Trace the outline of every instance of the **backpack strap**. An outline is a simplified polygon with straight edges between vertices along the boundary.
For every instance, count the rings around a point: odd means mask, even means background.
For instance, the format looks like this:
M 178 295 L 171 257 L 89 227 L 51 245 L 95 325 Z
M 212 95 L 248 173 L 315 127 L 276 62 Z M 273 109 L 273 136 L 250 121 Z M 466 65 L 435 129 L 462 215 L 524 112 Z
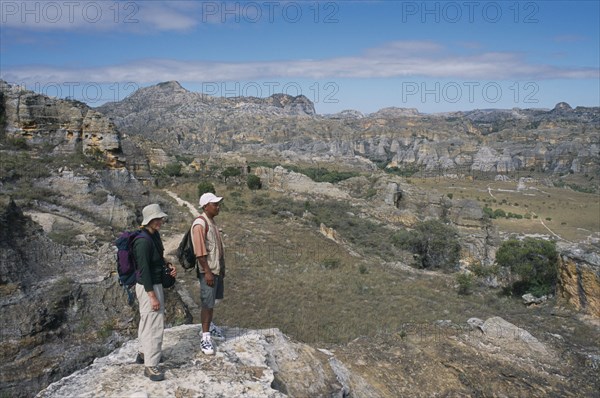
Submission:
M 133 263 L 136 270 L 136 273 L 139 272 L 137 262 L 134 255 L 133 254 L 133 246 L 136 240 L 139 239 L 143 239 L 150 242 L 152 246 L 153 247 L 158 250 L 154 242 L 148 233 L 145 229 L 140 229 L 130 240 L 130 245 L 129 250 L 131 253 L 131 258 L 133 259 Z
M 205 228 L 204 234 L 205 232 L 205 239 L 207 235 L 209 230 L 209 224 L 205 217 L 203 215 L 199 215 L 194 221 L 191 228 L 193 229 L 194 226 L 199 225 L 199 220 L 200 218 L 203 222 L 204 221 Z

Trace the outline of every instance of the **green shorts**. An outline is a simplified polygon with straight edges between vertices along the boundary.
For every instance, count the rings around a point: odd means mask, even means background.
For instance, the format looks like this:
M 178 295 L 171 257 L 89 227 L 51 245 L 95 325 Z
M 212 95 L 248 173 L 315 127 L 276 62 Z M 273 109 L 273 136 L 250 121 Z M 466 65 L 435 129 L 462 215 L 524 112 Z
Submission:
M 224 288 L 223 277 L 219 275 L 214 275 L 214 284 L 212 287 L 207 285 L 204 277 L 204 273 L 201 273 L 199 278 L 200 284 L 200 289 L 201 307 L 211 309 L 215 307 L 215 300 L 219 300 L 223 299 L 224 295 Z

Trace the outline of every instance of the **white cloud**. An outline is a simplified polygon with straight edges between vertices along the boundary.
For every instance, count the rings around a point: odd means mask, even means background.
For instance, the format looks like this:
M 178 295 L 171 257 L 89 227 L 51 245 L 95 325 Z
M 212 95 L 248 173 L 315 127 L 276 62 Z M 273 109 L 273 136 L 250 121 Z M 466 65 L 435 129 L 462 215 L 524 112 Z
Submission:
M 502 52 L 488 52 L 472 55 L 454 55 L 435 42 L 392 42 L 376 48 L 371 48 L 356 56 L 321 59 L 266 61 L 238 63 L 234 62 L 215 62 L 167 59 L 143 59 L 128 63 L 100 67 L 80 68 L 35 65 L 4 68 L 0 77 L 5 80 L 18 83 L 79 81 L 104 83 L 117 82 L 134 82 L 141 84 L 172 80 L 186 82 L 235 81 L 259 79 L 298 78 L 320 79 L 327 78 L 384 78 L 403 77 L 444 78 L 501 80 L 510 79 L 599 79 L 600 72 L 595 67 L 562 67 L 545 64 L 527 63 L 521 54 Z

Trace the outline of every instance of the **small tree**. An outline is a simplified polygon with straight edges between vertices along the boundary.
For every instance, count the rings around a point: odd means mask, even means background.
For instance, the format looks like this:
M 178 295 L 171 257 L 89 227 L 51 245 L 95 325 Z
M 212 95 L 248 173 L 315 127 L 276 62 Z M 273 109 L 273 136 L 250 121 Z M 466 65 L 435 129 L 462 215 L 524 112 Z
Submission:
M 170 163 L 164 167 L 164 171 L 168 176 L 175 177 L 181 176 L 182 174 L 181 169 L 182 171 L 182 165 L 179 163 Z
M 502 209 L 495 209 L 493 215 L 494 213 L 494 217 L 492 218 L 506 218 L 506 212 Z
M 512 290 L 516 294 L 532 293 L 538 297 L 553 292 L 555 288 L 558 276 L 558 255 L 554 242 L 541 239 L 527 238 L 523 240 L 511 239 L 502 243 L 496 254 L 496 263 L 501 266 L 509 268 L 511 272 L 515 274 L 519 277 L 519 281 L 512 283 Z
M 200 196 L 205 193 L 210 192 L 214 194 L 216 191 L 213 184 L 209 182 L 205 181 L 198 183 L 198 196 Z
M 423 268 L 431 268 L 454 269 L 458 262 L 460 254 L 460 245 L 458 239 L 458 234 L 454 227 L 445 224 L 437 220 L 430 220 L 419 223 L 413 231 L 398 231 L 392 238 L 392 242 L 397 246 L 419 255 L 420 266 Z
M 253 174 L 249 174 L 247 178 L 247 185 L 249 189 L 253 190 L 257 190 L 261 189 L 262 185 L 261 181 L 259 177 Z
M 226 182 L 229 177 L 235 177 L 241 175 L 241 172 L 239 168 L 229 166 L 231 167 L 227 167 L 221 174 L 224 178 Z

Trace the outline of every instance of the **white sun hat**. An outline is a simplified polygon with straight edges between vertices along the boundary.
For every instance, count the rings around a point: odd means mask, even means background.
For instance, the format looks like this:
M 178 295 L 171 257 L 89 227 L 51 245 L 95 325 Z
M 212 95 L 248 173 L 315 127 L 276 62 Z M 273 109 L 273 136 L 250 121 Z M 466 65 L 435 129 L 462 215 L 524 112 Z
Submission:
M 167 214 L 163 212 L 158 204 L 151 204 L 143 208 L 142 213 L 143 217 L 142 226 L 146 226 L 154 219 L 167 217 Z

